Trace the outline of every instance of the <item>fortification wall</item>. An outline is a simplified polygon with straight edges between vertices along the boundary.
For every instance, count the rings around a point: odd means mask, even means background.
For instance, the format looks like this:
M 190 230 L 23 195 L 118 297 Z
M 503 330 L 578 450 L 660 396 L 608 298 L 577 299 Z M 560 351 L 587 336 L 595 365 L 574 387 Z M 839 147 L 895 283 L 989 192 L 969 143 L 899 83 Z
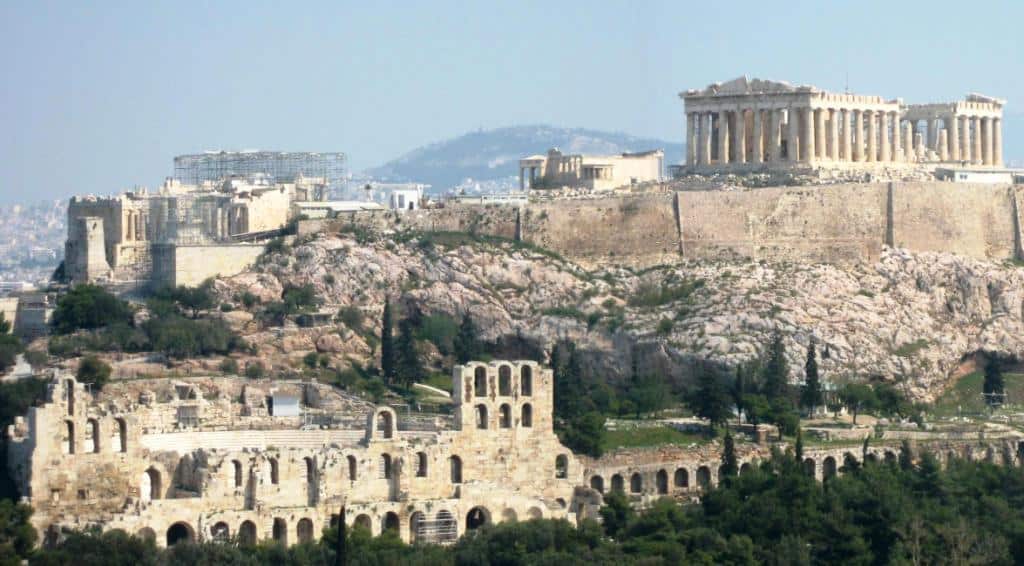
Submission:
M 265 247 L 260 244 L 212 245 L 170 245 L 153 245 L 153 270 L 152 281 L 154 286 L 198 285 L 207 278 L 219 275 L 232 275 L 240 272 L 254 263 L 263 252 Z

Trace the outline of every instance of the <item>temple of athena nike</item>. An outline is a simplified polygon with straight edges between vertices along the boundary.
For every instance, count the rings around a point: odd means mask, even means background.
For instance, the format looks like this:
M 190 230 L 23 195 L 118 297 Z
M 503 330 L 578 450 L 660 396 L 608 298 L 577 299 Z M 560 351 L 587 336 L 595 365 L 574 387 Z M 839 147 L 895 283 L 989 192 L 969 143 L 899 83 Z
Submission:
M 774 169 L 833 168 L 867 169 L 880 167 L 927 166 L 1002 167 L 1002 117 L 1004 100 L 971 93 L 962 101 L 926 104 L 906 104 L 900 99 L 887 100 L 879 96 L 827 92 L 812 86 L 794 86 L 787 83 L 742 77 L 723 84 L 717 83 L 700 90 L 689 90 L 680 94 L 685 103 L 687 152 L 686 168 L 695 173 L 757 171 Z

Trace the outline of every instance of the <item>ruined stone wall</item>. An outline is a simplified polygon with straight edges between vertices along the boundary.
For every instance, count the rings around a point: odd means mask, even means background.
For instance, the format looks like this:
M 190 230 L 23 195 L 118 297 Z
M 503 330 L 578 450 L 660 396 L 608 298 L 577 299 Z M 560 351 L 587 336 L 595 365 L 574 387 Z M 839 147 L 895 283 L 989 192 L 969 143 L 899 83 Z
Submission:
M 198 285 L 208 278 L 219 275 L 227 276 L 239 273 L 254 263 L 266 247 L 261 244 L 221 244 L 197 245 L 154 244 L 153 249 L 153 265 L 152 284 L 158 286 Z

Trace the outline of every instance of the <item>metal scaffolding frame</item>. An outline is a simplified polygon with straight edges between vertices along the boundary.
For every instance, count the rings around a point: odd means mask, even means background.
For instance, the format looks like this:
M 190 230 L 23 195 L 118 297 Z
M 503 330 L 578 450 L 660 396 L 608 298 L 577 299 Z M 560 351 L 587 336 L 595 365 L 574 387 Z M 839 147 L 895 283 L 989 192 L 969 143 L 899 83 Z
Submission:
M 174 157 L 174 176 L 186 184 L 198 185 L 205 181 L 217 181 L 234 176 L 249 177 L 258 174 L 266 175 L 274 182 L 293 182 L 298 176 L 324 178 L 330 191 L 343 190 L 347 172 L 347 156 L 343 153 L 256 151 L 211 151 L 198 154 L 182 155 Z

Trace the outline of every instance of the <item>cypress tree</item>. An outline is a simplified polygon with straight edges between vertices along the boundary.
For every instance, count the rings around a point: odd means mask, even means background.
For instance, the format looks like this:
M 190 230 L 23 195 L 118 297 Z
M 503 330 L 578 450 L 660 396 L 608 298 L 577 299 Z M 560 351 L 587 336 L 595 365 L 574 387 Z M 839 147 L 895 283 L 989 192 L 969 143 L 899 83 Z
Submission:
M 998 360 L 994 356 L 989 358 L 985 365 L 984 374 L 983 390 L 985 401 L 988 406 L 993 407 L 1002 405 L 1004 399 L 1005 385 L 1001 366 Z
M 803 463 L 803 446 L 802 431 L 802 427 L 798 427 L 797 432 L 795 446 L 795 457 L 798 463 Z
M 809 411 L 809 414 L 813 416 L 816 407 L 820 405 L 822 401 L 822 389 L 818 369 L 815 345 L 812 340 L 808 348 L 807 359 L 805 365 L 805 373 L 806 377 L 804 385 L 801 392 L 801 406 Z
M 386 383 L 392 383 L 396 375 L 396 363 L 393 339 L 393 317 L 390 299 L 386 297 L 382 317 L 381 340 L 381 370 L 383 378 Z
M 404 386 L 408 387 L 414 382 L 424 380 L 425 372 L 416 348 L 415 329 L 412 319 L 404 318 L 399 325 L 400 333 L 396 343 L 397 371 L 397 377 Z
M 724 438 L 724 444 L 722 458 L 722 470 L 724 478 L 731 478 L 737 475 L 738 469 L 738 464 L 735 449 L 734 441 L 731 433 L 727 432 Z
M 763 386 L 765 396 L 771 401 L 786 397 L 789 370 L 785 355 L 785 348 L 781 334 L 776 332 L 771 342 L 763 372 Z
M 479 358 L 481 351 L 480 343 L 478 337 L 478 331 L 468 312 L 463 318 L 460 324 L 453 346 L 455 356 L 458 363 L 463 364 Z

